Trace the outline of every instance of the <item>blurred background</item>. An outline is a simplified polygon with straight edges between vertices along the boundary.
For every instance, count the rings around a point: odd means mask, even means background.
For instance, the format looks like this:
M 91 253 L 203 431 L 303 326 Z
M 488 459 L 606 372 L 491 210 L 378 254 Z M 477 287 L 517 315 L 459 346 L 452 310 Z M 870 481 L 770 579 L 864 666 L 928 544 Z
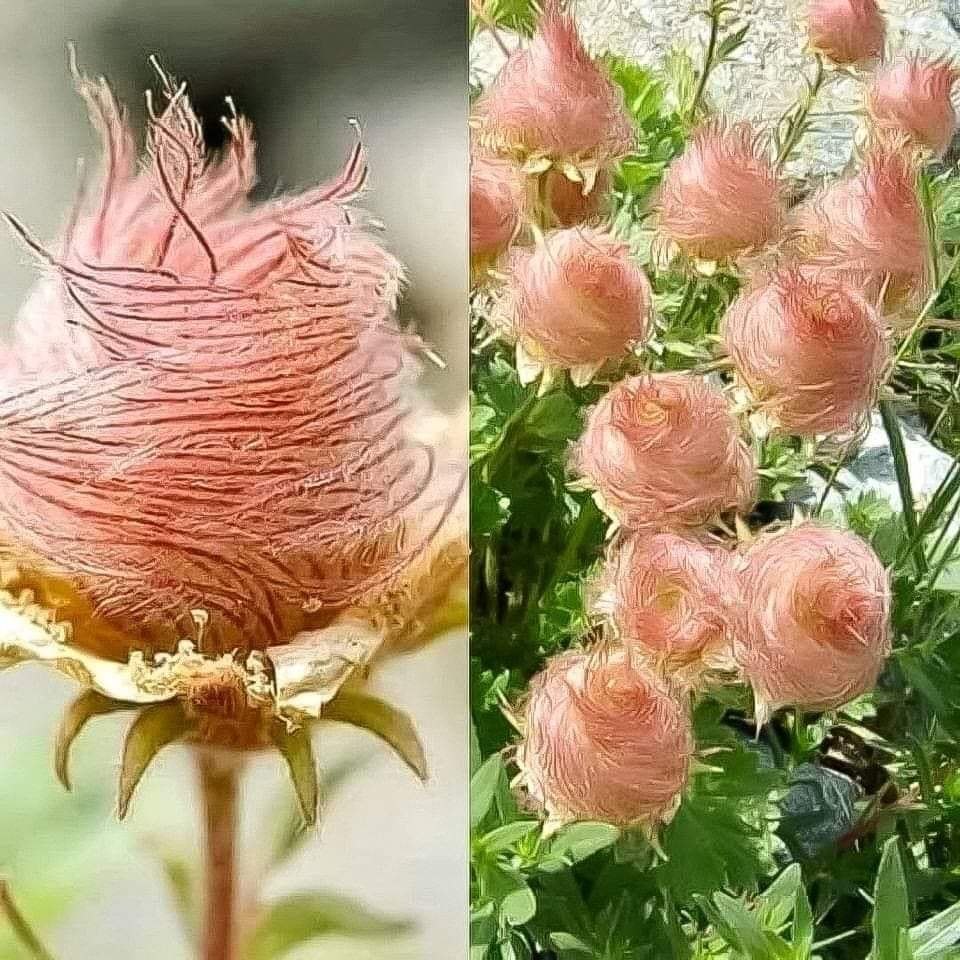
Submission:
M 348 116 L 360 119 L 371 165 L 370 189 L 362 204 L 386 224 L 385 243 L 406 264 L 411 281 L 401 309 L 448 362 L 446 372 L 428 371 L 427 382 L 439 407 L 452 412 L 466 397 L 466 269 L 467 257 L 466 4 L 459 0 L 211 0 L 6 0 L 0 7 L 0 207 L 15 213 L 41 237 L 55 237 L 75 192 L 77 157 L 96 162 L 99 149 L 67 70 L 67 42 L 76 41 L 80 65 L 91 75 L 106 74 L 140 130 L 144 89 L 157 84 L 147 58 L 154 53 L 172 74 L 189 82 L 190 95 L 213 145 L 220 143 L 224 95 L 231 95 L 257 128 L 261 195 L 311 184 L 338 172 L 353 142 Z M 74 795 L 63 792 L 51 773 L 52 735 L 75 686 L 47 671 L 26 666 L 0 675 L 0 875 L 8 878 L 24 912 L 36 923 L 56 960 L 189 960 L 189 909 L 178 915 L 185 865 L 197 861 L 198 841 L 192 764 L 185 752 L 172 748 L 148 772 L 126 825 L 115 823 L 113 799 L 123 721 L 106 718 L 89 727 L 74 752 Z M 424 789 L 393 756 L 364 735 L 332 725 L 321 728 L 318 752 L 329 784 L 321 831 L 298 846 L 268 880 L 267 896 L 320 889 L 330 934 L 292 957 L 362 960 L 466 957 L 467 677 L 465 636 L 452 635 L 426 650 L 388 665 L 376 681 L 384 696 L 413 715 L 424 740 L 433 776 Z M 245 785 L 243 854 L 248 875 L 262 876 L 287 816 L 290 790 L 279 761 L 267 757 L 255 762 Z M 20 245 L 0 239 L 0 324 L 10 325 L 35 273 Z M 0 960 L 24 958 L 0 920 Z M 451 450 L 466 441 L 452 428 Z

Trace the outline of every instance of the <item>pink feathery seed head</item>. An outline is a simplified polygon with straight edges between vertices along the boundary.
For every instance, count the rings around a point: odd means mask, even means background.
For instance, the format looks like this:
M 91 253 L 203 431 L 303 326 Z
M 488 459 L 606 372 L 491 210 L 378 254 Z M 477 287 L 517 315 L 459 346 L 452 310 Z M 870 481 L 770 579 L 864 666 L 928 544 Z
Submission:
M 348 202 L 363 185 L 366 167 L 359 144 L 336 180 L 299 194 L 253 205 L 246 197 L 255 178 L 251 127 L 237 115 L 226 120 L 231 138 L 220 157 L 209 156 L 184 89 L 163 75 L 166 106 L 148 122 L 146 161 L 139 168 L 124 117 L 105 82 L 77 80 L 104 141 L 104 166 L 97 185 L 78 207 L 55 253 L 48 252 L 15 224 L 48 269 L 17 328 L 5 365 L 6 396 L 0 402 L 0 540 L 78 586 L 100 615 L 137 638 L 154 624 L 172 625 L 168 635 L 186 635 L 192 609 L 205 608 L 212 616 L 206 643 L 244 650 L 280 642 L 338 608 L 365 599 L 405 569 L 422 543 L 407 531 L 406 519 L 424 509 L 432 452 L 407 440 L 404 397 L 413 364 L 409 340 L 392 317 L 400 273 L 396 261 L 360 229 Z M 43 303 L 45 328 L 38 333 L 36 303 Z
M 590 412 L 585 431 L 573 451 L 572 468 L 595 488 L 607 510 L 630 530 L 673 529 L 706 525 L 729 509 L 747 510 L 755 497 L 756 471 L 754 455 L 741 436 L 740 428 L 722 393 L 701 378 L 681 374 L 665 373 L 631 377 L 615 385 Z
M 880 314 L 852 285 L 822 270 L 793 268 L 781 269 L 763 284 L 738 296 L 724 317 L 725 344 L 739 375 L 783 431 L 803 437 L 855 430 L 872 408 L 889 350 Z
M 922 210 L 916 191 L 918 155 L 901 141 L 873 146 L 865 157 L 861 168 L 851 176 L 828 186 L 797 207 L 793 215 L 793 230 L 797 245 L 812 264 L 849 274 L 863 274 L 865 279 L 889 277 L 900 285 L 923 283 L 925 266 L 925 230 Z
M 732 624 L 731 612 L 737 605 L 738 582 L 727 550 L 670 532 L 651 535 L 634 535 L 627 538 L 615 553 L 607 575 L 612 589 L 612 619 L 624 644 L 660 669 L 667 669 L 673 677 L 691 666 L 698 670 L 728 663 Z
M 874 0 L 808 0 L 807 15 L 810 46 L 838 64 L 853 65 L 875 60 L 882 55 L 885 37 L 885 21 Z
M 608 656 L 569 652 L 553 658 L 531 682 L 525 713 L 525 738 L 517 755 L 530 796 L 559 820 L 601 820 L 621 825 L 642 824 L 653 828 L 668 820 L 677 807 L 689 775 L 694 746 L 689 716 L 677 698 L 656 677 L 633 665 L 623 653 Z
M 513 258 L 509 291 L 510 319 L 513 334 L 519 341 L 531 343 L 536 353 L 547 362 L 565 367 L 602 362 L 622 356 L 635 344 L 645 341 L 650 329 L 652 298 L 651 287 L 642 268 L 631 258 L 628 246 L 608 233 L 594 228 L 572 228 L 548 233 L 534 250 L 517 250 Z
M 559 170 L 552 169 L 546 173 L 547 180 L 546 193 L 550 214 L 554 223 L 561 227 L 572 227 L 599 219 L 605 211 L 608 204 L 612 178 L 608 170 L 603 169 L 599 171 L 591 189 L 584 194 L 584 183 L 572 180 Z
M 554 159 L 608 161 L 619 159 L 631 151 L 635 137 L 631 119 L 625 108 L 622 92 L 585 50 L 573 19 L 558 0 L 547 0 L 536 30 L 529 43 L 515 51 L 478 101 L 475 114 L 482 143 L 499 152 L 517 156 L 544 155 Z
M 939 158 L 945 153 L 957 129 L 957 117 L 951 96 L 953 86 L 960 75 L 955 64 L 941 60 L 925 60 L 918 57 L 902 57 L 876 70 L 867 94 L 867 108 L 873 124 L 880 130 L 905 135 L 917 143 L 929 149 Z
M 658 203 L 660 232 L 687 256 L 714 261 L 724 260 L 761 247 L 777 239 L 784 223 L 784 207 L 782 186 L 774 166 L 761 147 L 755 129 L 747 122 L 731 124 L 715 120 L 702 126 L 693 134 L 684 151 L 668 168 L 660 188 Z
M 499 158 L 489 154 L 474 152 L 471 157 L 470 180 L 470 250 L 472 258 L 496 259 L 514 239 L 521 225 L 525 195 L 524 178 L 518 166 L 512 161 Z
M 754 688 L 760 717 L 786 704 L 812 710 L 833 709 L 872 689 L 891 649 L 889 584 L 886 570 L 870 546 L 854 534 L 807 523 L 757 541 L 745 556 L 743 622 L 733 649 L 741 671 Z

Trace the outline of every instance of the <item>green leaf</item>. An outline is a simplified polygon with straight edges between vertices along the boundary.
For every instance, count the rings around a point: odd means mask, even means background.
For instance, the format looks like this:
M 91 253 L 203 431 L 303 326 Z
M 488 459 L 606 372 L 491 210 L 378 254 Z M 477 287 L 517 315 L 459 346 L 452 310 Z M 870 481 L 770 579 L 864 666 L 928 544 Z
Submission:
M 108 698 L 93 690 L 87 690 L 74 700 L 67 708 L 63 716 L 56 735 L 54 751 L 54 761 L 56 776 L 67 791 L 72 789 L 69 773 L 69 755 L 73 744 L 90 719 L 122 710 L 137 710 L 138 705 L 115 700 Z
M 177 914 L 182 924 L 184 932 L 193 944 L 197 942 L 199 930 L 196 906 L 198 902 L 198 892 L 194 870 L 191 864 L 183 858 L 162 853 L 159 858 L 162 870 L 173 899 Z
M 369 731 L 389 745 L 423 782 L 428 778 L 427 763 L 423 747 L 411 718 L 407 714 L 378 698 L 364 694 L 343 690 L 323 709 L 321 719 L 346 723 Z
M 529 413 L 525 425 L 526 432 L 529 436 L 546 441 L 551 444 L 563 443 L 576 437 L 581 429 L 581 422 L 575 402 L 565 393 L 553 392 L 538 400 Z M 531 449 L 536 449 L 536 445 L 531 445 Z
M 306 726 L 290 731 L 282 721 L 278 720 L 271 725 L 270 734 L 272 740 L 286 762 L 305 823 L 308 827 L 316 823 L 319 804 L 319 786 L 316 765 L 310 733 Z
M 165 747 L 182 739 L 195 728 L 194 722 L 188 719 L 180 702 L 174 701 L 157 704 L 143 709 L 134 720 L 126 736 L 121 764 L 118 797 L 118 816 L 122 821 L 127 815 L 133 795 L 145 772 L 156 755 Z
M 570 933 L 562 932 L 554 932 L 550 934 L 550 939 L 553 946 L 562 953 L 569 953 L 591 957 L 595 956 L 594 950 L 581 940 Z
M 910 929 L 910 938 L 915 960 L 928 960 L 937 956 L 943 949 L 960 943 L 960 903 L 956 903 Z
M 571 864 L 579 862 L 612 845 L 620 836 L 620 829 L 608 823 L 596 822 L 580 822 L 571 824 L 561 829 L 553 838 L 548 849 L 550 858 L 561 858 Z
M 744 44 L 746 36 L 749 30 L 749 24 L 723 38 L 717 46 L 715 57 L 715 62 L 720 63 L 726 60 L 738 49 Z
M 910 929 L 909 898 L 904 870 L 899 848 L 899 837 L 893 836 L 884 843 L 874 893 L 875 906 L 872 920 L 873 942 L 871 960 L 902 960 L 900 946 L 900 931 Z
M 471 828 L 476 828 L 490 810 L 495 795 L 505 773 L 502 760 L 499 754 L 495 754 L 487 759 L 471 779 L 470 792 L 470 806 Z
M 814 935 L 814 922 L 811 905 L 805 888 L 801 883 L 797 888 L 792 928 L 792 945 L 795 952 L 795 960 L 810 960 L 812 952 Z
M 409 922 L 382 916 L 349 899 L 324 893 L 299 893 L 269 904 L 264 915 L 255 928 L 242 954 L 244 960 L 279 960 L 295 948 L 326 935 L 393 938 L 409 933 L 412 928 Z
M 764 923 L 770 928 L 777 929 L 785 923 L 794 911 L 798 892 L 802 887 L 802 871 L 799 864 L 794 863 L 781 872 L 760 896 L 760 913 Z
M 508 849 L 524 839 L 532 833 L 540 828 L 539 820 L 521 820 L 498 827 L 483 836 L 480 841 L 484 849 L 492 854 Z

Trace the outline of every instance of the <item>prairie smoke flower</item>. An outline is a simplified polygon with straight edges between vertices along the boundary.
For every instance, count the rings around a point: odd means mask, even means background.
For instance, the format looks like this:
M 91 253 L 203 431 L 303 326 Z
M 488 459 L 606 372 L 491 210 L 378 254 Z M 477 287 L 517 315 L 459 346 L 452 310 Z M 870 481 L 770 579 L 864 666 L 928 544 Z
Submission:
M 188 716 L 242 712 L 251 727 L 241 738 L 258 745 L 266 733 L 258 721 L 279 712 L 290 724 L 316 717 L 347 678 L 372 657 L 383 638 L 368 622 L 341 617 L 347 607 L 371 602 L 401 576 L 448 515 L 449 496 L 431 493 L 432 452 L 407 438 L 404 394 L 413 363 L 410 340 L 392 318 L 401 269 L 360 227 L 347 204 L 363 185 L 367 169 L 359 145 L 336 180 L 297 195 L 254 206 L 246 197 L 255 180 L 252 128 L 234 112 L 225 120 L 231 139 L 221 158 L 209 157 L 184 88 L 163 75 L 166 106 L 149 120 L 146 161 L 139 170 L 132 136 L 108 86 L 76 76 L 104 143 L 105 165 L 96 190 L 75 210 L 57 253 L 50 253 L 13 223 L 48 269 L 18 321 L 4 361 L 0 404 L 2 584 L 5 589 L 0 664 L 30 658 L 47 660 L 106 695 L 139 703 L 183 698 Z
M 811 47 L 838 64 L 853 65 L 877 59 L 882 55 L 885 36 L 885 21 L 874 0 L 809 0 L 807 10 L 808 32 Z
M 782 430 L 802 437 L 854 430 L 870 412 L 888 352 L 882 319 L 872 305 L 848 282 L 820 271 L 789 268 L 781 270 L 751 291 L 744 292 L 729 308 L 724 319 L 726 346 L 740 377 Z
M 518 367 L 523 381 L 530 382 L 548 367 L 570 369 L 575 382 L 586 382 L 605 362 L 625 355 L 633 345 L 643 342 L 649 332 L 652 295 L 644 270 L 630 257 L 627 245 L 605 232 L 590 228 L 574 228 L 548 233 L 534 250 L 518 250 L 514 253 L 507 299 L 507 325 L 511 336 L 518 342 Z
M 864 159 L 861 169 L 852 175 L 826 187 L 796 208 L 793 215 L 794 242 L 802 257 L 815 265 L 858 280 L 861 286 L 879 293 L 885 281 L 889 283 L 888 301 L 907 296 L 909 292 L 922 286 L 924 281 L 926 236 L 922 210 L 916 192 L 918 158 L 901 143 L 875 144 Z
M 661 184 L 658 201 L 660 231 L 664 238 L 673 242 L 686 256 L 711 261 L 721 261 L 764 246 L 778 237 L 784 221 L 782 187 L 772 161 L 765 156 L 753 127 L 745 122 L 730 124 L 715 120 L 702 126 L 691 137 L 682 155 L 670 165 Z
M 525 713 L 525 736 L 517 756 L 530 795 L 555 819 L 565 821 L 582 819 L 601 820 L 622 825 L 640 824 L 653 828 L 668 820 L 678 806 L 689 772 L 694 746 L 689 718 L 681 704 L 657 678 L 633 666 L 623 654 L 606 657 L 570 652 L 553 658 L 531 682 Z
M 946 61 L 930 61 L 915 57 L 903 57 L 882 67 L 875 73 L 867 93 L 867 109 L 874 126 L 880 130 L 905 135 L 915 142 L 929 149 L 937 157 L 941 157 L 947 149 L 957 128 L 957 117 L 951 98 L 952 88 L 959 75 L 956 66 Z
M 590 412 L 585 431 L 573 451 L 573 470 L 595 489 L 602 507 L 629 530 L 673 529 L 706 525 L 725 511 L 736 508 L 745 509 L 752 503 L 756 482 L 754 455 L 741 437 L 738 423 L 721 392 L 699 377 L 666 373 L 629 377 L 613 387 Z
M 548 0 L 531 41 L 511 55 L 490 87 L 482 95 L 476 104 L 475 118 L 481 144 L 498 152 L 522 159 L 541 158 L 549 163 L 568 164 L 583 168 L 589 177 L 596 169 L 629 153 L 634 143 L 633 125 L 624 105 L 622 93 L 584 48 L 573 19 L 556 0 Z
M 735 643 L 735 657 L 756 694 L 758 719 L 764 721 L 771 711 L 787 704 L 811 710 L 834 709 L 872 688 L 891 649 L 889 614 L 890 598 L 886 570 L 869 546 L 854 534 L 806 523 L 774 536 L 760 539 L 746 554 L 743 575 L 744 587 L 743 622 Z
M 612 179 L 608 170 L 600 170 L 592 185 L 572 180 L 560 171 L 554 169 L 547 172 L 546 195 L 551 221 L 559 227 L 573 227 L 599 218 L 603 213 L 608 200 Z
M 610 612 L 620 638 L 628 648 L 673 677 L 690 671 L 693 677 L 705 668 L 727 666 L 731 641 L 731 611 L 736 607 L 738 584 L 728 553 L 721 548 L 671 533 L 633 535 L 626 539 L 614 556 L 607 574 Z
M 503 253 L 515 237 L 521 226 L 525 195 L 524 177 L 514 162 L 483 153 L 473 153 L 471 157 L 470 180 L 470 253 L 475 265 L 482 262 L 492 263 Z

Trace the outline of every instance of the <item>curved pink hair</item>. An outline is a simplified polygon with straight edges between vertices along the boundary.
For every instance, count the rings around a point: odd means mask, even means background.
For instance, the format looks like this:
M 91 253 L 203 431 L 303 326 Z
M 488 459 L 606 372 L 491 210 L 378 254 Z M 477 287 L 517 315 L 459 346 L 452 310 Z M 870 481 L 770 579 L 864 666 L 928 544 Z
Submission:
M 849 283 L 822 271 L 794 268 L 781 269 L 760 286 L 739 296 L 724 315 L 725 344 L 739 374 L 758 400 L 762 401 L 785 432 L 806 436 L 855 430 L 872 407 L 888 354 L 882 318 L 872 305 Z
M 644 271 L 630 255 L 628 246 L 608 233 L 594 228 L 573 228 L 551 232 L 532 250 L 518 250 L 514 252 L 509 293 L 513 334 L 521 339 L 532 341 L 543 359 L 562 366 L 596 363 L 623 356 L 633 344 L 642 342 L 648 334 L 651 320 L 652 292 Z
M 721 392 L 699 377 L 664 373 L 627 378 L 614 386 L 590 412 L 585 431 L 573 451 L 573 469 L 590 482 L 624 526 L 632 530 L 673 529 L 705 525 L 727 509 L 748 509 L 755 495 L 756 473 L 753 454 L 741 438 L 739 427 Z
M 846 65 L 853 65 L 878 58 L 882 55 L 885 37 L 885 21 L 874 0 L 808 0 L 807 13 L 809 37 L 811 46 L 835 62 Z
M 757 134 L 748 122 L 731 124 L 718 120 L 704 124 L 691 136 L 682 155 L 668 167 L 659 191 L 659 228 L 664 236 L 675 243 L 686 255 L 707 260 L 723 260 L 764 246 L 777 238 L 784 223 L 782 186 L 774 166 L 759 147 Z
M 477 102 L 475 114 L 483 144 L 502 152 L 544 154 L 555 158 L 613 160 L 630 153 L 635 138 L 632 121 L 624 106 L 622 92 L 585 50 L 573 19 L 556 0 L 547 0 L 536 30 L 529 43 L 512 54 L 495 79 Z
M 743 619 L 733 651 L 741 669 L 755 690 L 760 716 L 785 704 L 812 710 L 833 709 L 872 689 L 891 648 L 890 623 L 890 594 L 886 570 L 871 548 L 856 535 L 807 523 L 757 542 L 748 553 L 743 574 L 744 590 Z
M 402 382 L 415 365 L 392 315 L 400 277 L 399 265 L 356 226 L 347 202 L 362 186 L 367 170 L 359 144 L 337 179 L 301 194 L 253 206 L 246 198 L 255 178 L 251 127 L 237 115 L 227 121 L 231 137 L 222 158 L 209 157 L 184 89 L 164 77 L 167 106 L 148 124 L 147 161 L 138 172 L 131 133 L 106 83 L 77 78 L 104 141 L 105 163 L 98 189 L 76 212 L 55 257 L 18 228 L 49 271 L 18 325 L 5 360 L 6 395 L 0 403 L 0 535 L 80 586 L 102 616 L 125 624 L 133 636 L 154 623 L 189 624 L 189 611 L 200 606 L 214 614 L 209 642 L 237 648 L 264 647 L 299 629 L 310 612 L 356 602 L 397 575 L 417 552 L 405 531 L 404 516 L 435 508 L 422 495 L 432 469 L 432 456 L 405 438 Z
M 471 256 L 495 257 L 502 253 L 513 240 L 521 225 L 525 194 L 524 180 L 521 171 L 514 162 L 483 153 L 473 153 L 471 157 L 470 176 L 470 248 Z
M 689 718 L 684 708 L 658 679 L 630 664 L 622 654 L 608 657 L 572 652 L 553 657 L 531 683 L 525 712 L 525 737 L 517 756 L 530 794 L 554 816 L 564 820 L 591 819 L 625 825 L 640 823 L 656 826 L 668 819 L 676 808 L 688 777 L 694 746 Z

